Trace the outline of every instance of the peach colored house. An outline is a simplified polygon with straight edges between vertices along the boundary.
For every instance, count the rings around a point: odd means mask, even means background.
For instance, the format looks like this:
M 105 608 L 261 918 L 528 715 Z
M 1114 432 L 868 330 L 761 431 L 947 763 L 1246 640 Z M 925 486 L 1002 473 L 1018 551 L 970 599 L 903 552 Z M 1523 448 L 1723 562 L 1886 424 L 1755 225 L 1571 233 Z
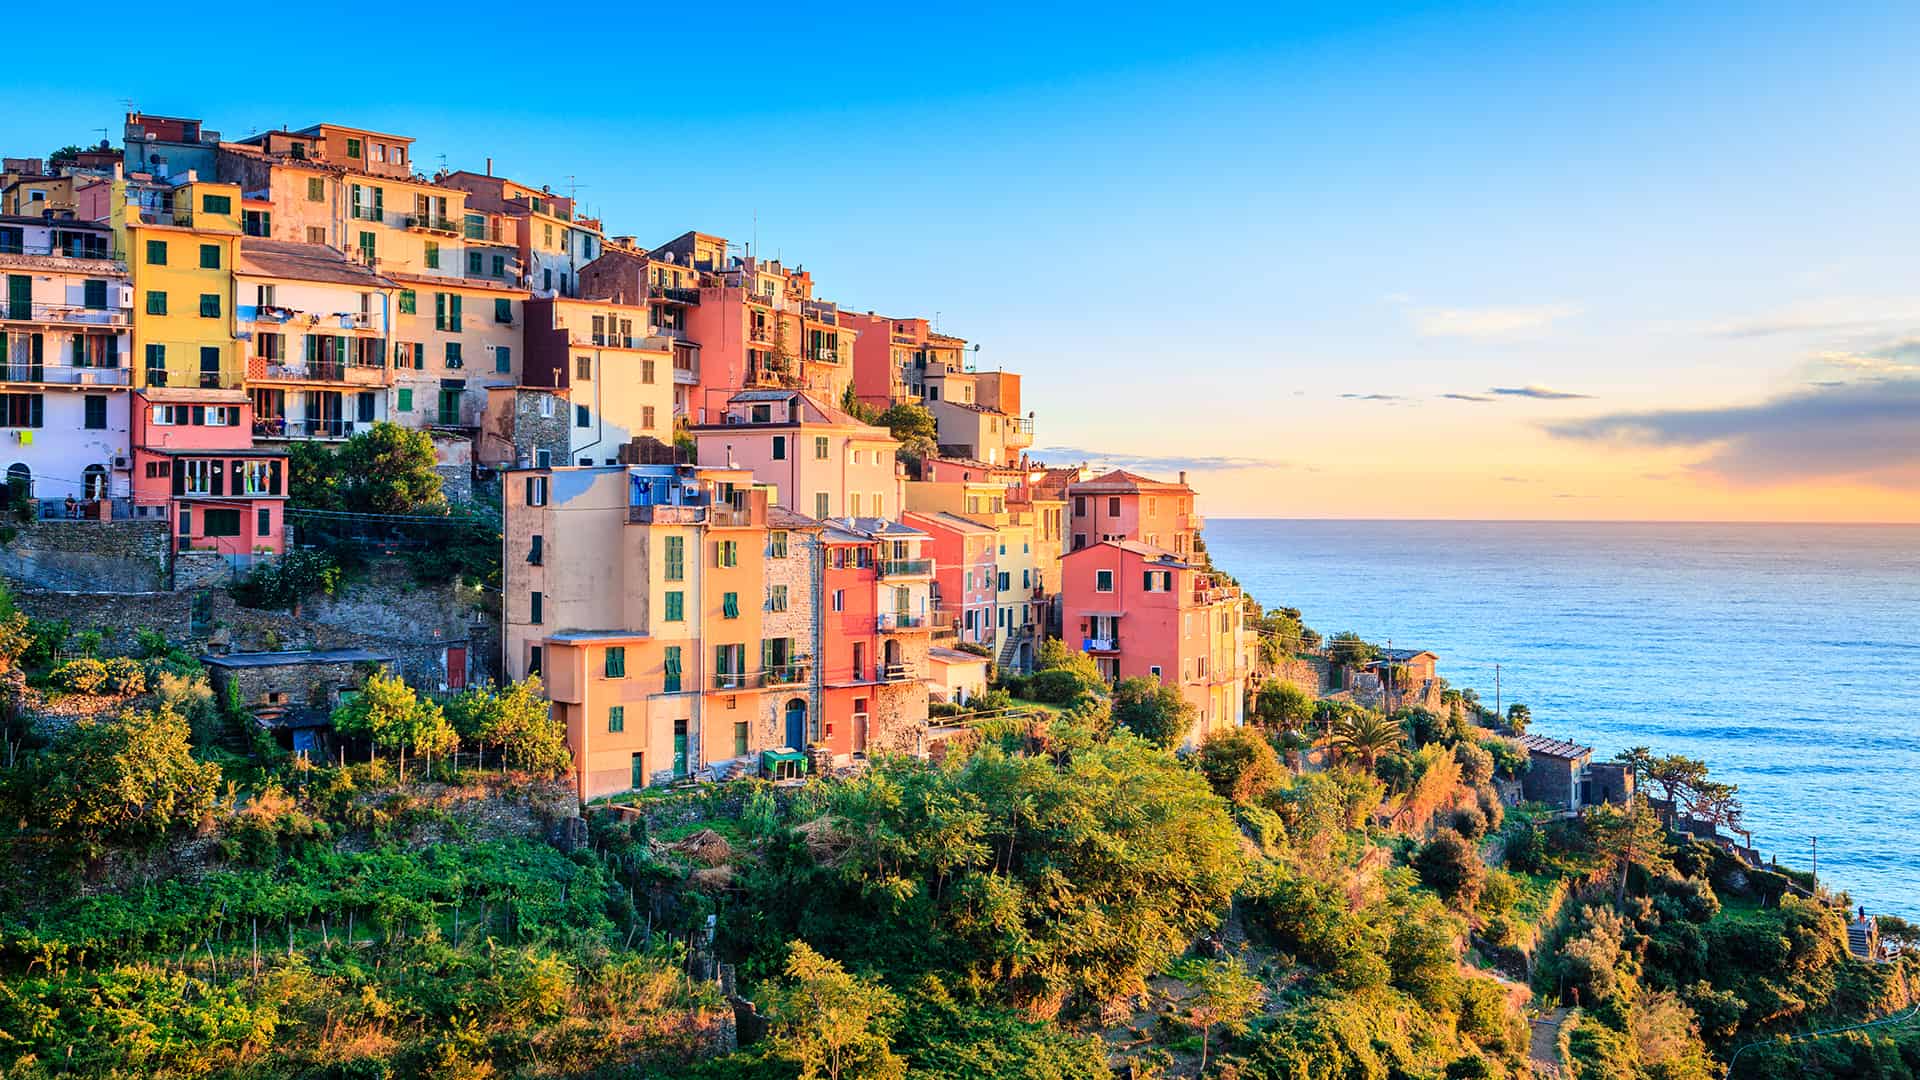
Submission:
M 919 754 L 923 749 L 927 715 L 933 562 L 924 551 L 929 535 L 902 523 L 874 518 L 844 518 L 826 521 L 821 537 L 825 559 L 822 575 L 823 642 L 821 664 L 824 703 L 822 726 L 809 733 L 809 741 L 824 745 L 837 758 L 882 751 Z
M 1108 680 L 1149 676 L 1177 689 L 1195 709 L 1195 722 L 1185 742 L 1196 743 L 1212 731 L 1239 725 L 1244 718 L 1247 641 L 1240 590 L 1226 584 L 1204 566 L 1186 562 L 1169 551 L 1130 541 L 1103 541 L 1068 553 L 1063 559 L 1063 635 L 1067 646 L 1090 655 Z
M 1114 470 L 1103 475 L 1067 485 L 1069 551 L 1112 540 L 1127 540 L 1165 549 L 1185 559 L 1201 550 L 1196 542 L 1204 520 L 1195 512 L 1194 491 L 1188 486 L 1184 470 L 1175 484 L 1158 481 L 1123 470 Z
M 840 312 L 842 324 L 859 334 L 852 348 L 854 392 L 864 404 L 883 409 L 894 401 L 917 401 L 922 398 L 927 374 L 964 369 L 968 344 L 964 339 L 934 332 L 928 320 L 921 318 L 892 318 L 869 313 Z
M 902 480 L 895 456 L 898 444 L 886 429 L 869 425 L 801 390 L 750 390 L 733 394 L 715 423 L 690 426 L 702 466 L 749 469 L 756 482 L 773 487 L 775 503 L 814 517 L 894 517 L 902 510 Z

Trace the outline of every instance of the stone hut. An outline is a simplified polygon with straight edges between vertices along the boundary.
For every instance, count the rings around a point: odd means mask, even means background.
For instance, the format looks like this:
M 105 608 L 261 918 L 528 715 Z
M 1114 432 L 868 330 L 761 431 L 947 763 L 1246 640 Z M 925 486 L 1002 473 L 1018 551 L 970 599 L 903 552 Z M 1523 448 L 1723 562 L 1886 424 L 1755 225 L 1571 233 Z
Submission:
M 1522 778 L 1524 795 L 1527 800 L 1544 803 L 1558 810 L 1576 811 L 1583 805 L 1582 786 L 1593 752 L 1591 747 L 1536 734 L 1526 734 L 1517 740 L 1530 752 L 1530 766 Z
M 204 656 L 211 686 L 222 701 L 237 687 L 239 701 L 250 711 L 261 728 L 272 733 L 281 746 L 297 754 L 327 754 L 333 708 L 360 691 L 371 674 L 395 663 L 394 655 L 361 649 L 344 648 L 312 651 L 236 653 Z

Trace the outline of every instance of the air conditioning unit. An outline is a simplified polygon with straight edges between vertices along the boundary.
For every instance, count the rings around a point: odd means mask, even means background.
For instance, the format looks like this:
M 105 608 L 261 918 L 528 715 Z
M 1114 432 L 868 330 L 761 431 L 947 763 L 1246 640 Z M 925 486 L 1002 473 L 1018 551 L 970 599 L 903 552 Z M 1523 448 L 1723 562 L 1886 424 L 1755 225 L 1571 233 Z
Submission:
M 131 471 L 131 462 L 129 457 L 125 455 L 117 455 L 112 458 L 111 466 L 114 471 Z
M 118 290 L 118 307 L 127 309 L 131 309 L 134 305 L 134 291 L 131 285 L 121 285 Z

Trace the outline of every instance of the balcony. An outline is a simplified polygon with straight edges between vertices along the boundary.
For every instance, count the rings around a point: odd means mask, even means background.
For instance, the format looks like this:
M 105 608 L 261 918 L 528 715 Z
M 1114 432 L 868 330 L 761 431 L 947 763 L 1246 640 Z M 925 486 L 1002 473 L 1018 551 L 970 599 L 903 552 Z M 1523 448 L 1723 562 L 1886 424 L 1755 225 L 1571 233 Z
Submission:
M 660 285 L 656 284 L 650 287 L 650 294 L 652 298 L 669 302 L 687 304 L 698 304 L 700 299 L 700 290 L 696 288 L 674 287 Z
M 1012 417 L 1006 421 L 1008 432 L 1007 443 L 1027 446 L 1033 442 L 1035 430 L 1035 422 L 1033 417 Z
M 37 364 L 23 363 L 0 363 L 0 381 L 75 386 L 129 386 L 131 372 L 126 368 Z
M 876 681 L 883 683 L 899 683 L 913 681 L 916 677 L 911 667 L 904 664 L 884 665 L 876 669 Z
M 714 674 L 714 689 L 726 691 L 759 688 L 763 683 L 765 672 L 718 672 Z
M 629 524 L 692 525 L 705 522 L 709 508 L 705 506 L 667 505 L 635 505 L 629 507 Z
M 355 205 L 350 207 L 350 217 L 355 220 L 379 223 L 384 223 L 384 209 L 379 206 Z
M 80 305 L 39 303 L 19 304 L 10 302 L 0 306 L 0 318 L 9 321 L 67 325 L 122 327 L 128 325 L 129 314 L 125 309 L 111 308 L 91 308 Z
M 32 505 L 38 520 L 50 522 L 63 521 L 98 521 L 165 520 L 168 516 L 168 503 L 137 503 L 126 497 L 75 499 L 70 502 L 65 499 L 32 499 Z
M 755 524 L 751 506 L 738 506 L 722 503 L 709 507 L 708 523 L 713 526 L 727 527 L 750 526 Z
M 673 369 L 674 382 L 678 385 L 693 386 L 699 383 L 699 372 L 691 367 L 684 367 L 676 364 Z
M 610 334 L 592 334 L 588 336 L 591 345 L 600 347 L 636 350 L 645 348 L 647 339 L 639 336 Z
M 755 325 L 749 327 L 748 337 L 751 342 L 763 344 L 774 344 L 775 334 L 771 325 Z
M 909 559 L 907 560 L 883 560 L 875 563 L 877 577 L 885 578 L 912 577 L 922 577 L 932 575 L 935 563 L 930 559 Z
M 385 368 L 373 365 L 327 362 L 293 364 L 267 361 L 257 357 L 253 361 L 260 365 L 258 378 L 269 380 L 339 383 L 365 385 L 380 385 L 384 380 Z
M 876 617 L 876 631 L 881 632 L 926 629 L 929 624 L 927 615 L 897 612 L 883 612 Z
M 450 235 L 460 235 L 460 227 L 448 219 L 431 215 L 409 215 L 404 218 L 404 225 L 407 230 L 429 232 Z
M 0 243 L 0 256 L 29 256 L 92 260 L 107 260 L 112 259 L 123 261 L 123 257 L 112 250 L 103 237 L 98 244 L 62 243 L 18 244 Z
M 1083 639 L 1082 650 L 1089 653 L 1111 653 L 1120 651 L 1120 641 L 1117 635 L 1105 637 L 1092 637 Z
M 1193 603 L 1198 606 L 1203 606 L 1234 599 L 1239 596 L 1239 590 L 1231 587 L 1222 586 L 1197 588 L 1193 590 Z
M 813 359 L 822 363 L 839 364 L 839 358 L 838 349 L 826 347 L 819 347 L 814 350 Z
M 768 667 L 765 671 L 766 686 L 787 686 L 807 683 L 812 661 L 804 657 L 793 661 Z
M 356 422 L 351 420 L 322 418 L 322 419 L 268 417 L 254 420 L 253 432 L 254 438 L 269 439 L 318 439 L 325 440 L 346 439 L 354 434 Z

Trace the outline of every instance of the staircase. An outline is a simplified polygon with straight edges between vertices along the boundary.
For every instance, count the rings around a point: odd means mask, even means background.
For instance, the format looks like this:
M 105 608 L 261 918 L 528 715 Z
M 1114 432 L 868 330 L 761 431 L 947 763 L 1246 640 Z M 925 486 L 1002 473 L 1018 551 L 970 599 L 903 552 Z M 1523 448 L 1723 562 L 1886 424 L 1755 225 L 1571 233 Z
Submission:
M 1863 960 L 1873 960 L 1877 951 L 1878 937 L 1876 921 L 1870 917 L 1862 917 L 1848 921 L 1848 942 L 1850 951 L 1857 957 Z
M 1009 633 L 996 658 L 998 671 L 1013 672 L 1015 663 L 1019 654 L 1019 645 L 1029 637 L 1028 628 L 1020 627 Z

